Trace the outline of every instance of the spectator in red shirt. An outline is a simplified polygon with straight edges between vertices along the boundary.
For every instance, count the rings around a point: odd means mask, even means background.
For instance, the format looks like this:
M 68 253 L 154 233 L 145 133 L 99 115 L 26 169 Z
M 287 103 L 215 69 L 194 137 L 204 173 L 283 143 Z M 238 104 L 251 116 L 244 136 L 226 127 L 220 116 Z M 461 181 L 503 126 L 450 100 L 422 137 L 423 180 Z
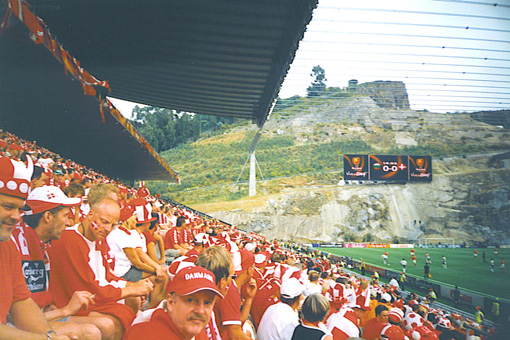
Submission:
M 159 222 L 160 214 L 152 212 L 152 216 L 156 219 L 151 222 L 148 230 L 143 233 L 146 239 L 147 249 L 147 253 L 152 259 L 160 264 L 165 264 L 164 243 L 163 238 L 159 235 L 158 230 L 160 226 Z
M 232 281 L 232 277 L 236 277 L 234 267 L 232 256 L 224 247 L 218 246 L 212 246 L 202 251 L 196 260 L 195 264 L 209 270 L 214 273 L 216 280 L 216 286 L 222 295 L 226 295 Z M 210 321 L 203 332 L 197 336 L 196 340 L 221 340 L 220 333 L 216 321 L 216 317 L 213 310 L 213 313 Z
M 105 239 L 119 219 L 120 209 L 118 202 L 107 196 L 92 204 L 90 212 L 82 223 L 64 230 L 60 239 L 53 242 L 49 250 L 49 254 L 52 265 L 50 276 L 50 290 L 55 300 L 56 307 L 61 307 L 68 303 L 74 291 L 79 290 L 91 291 L 95 296 L 95 303 L 86 310 L 80 310 L 77 315 L 92 316 L 106 316 L 115 323 L 114 339 L 121 339 L 124 331 L 129 327 L 135 316 L 134 309 L 139 307 L 139 301 L 130 308 L 128 305 L 116 302 L 126 298 L 144 296 L 152 291 L 153 285 L 149 278 L 134 283 L 128 282 L 114 275 L 111 270 L 111 259 L 109 255 L 109 249 Z
M 375 309 L 376 316 L 368 321 L 364 329 L 362 334 L 362 338 L 366 340 L 378 340 L 380 337 L 382 329 L 388 324 L 389 310 L 387 306 L 383 305 L 378 305 Z
M 165 339 L 188 340 L 194 339 L 197 335 L 203 331 L 205 327 L 209 322 L 217 296 L 223 297 L 216 287 L 214 274 L 208 270 L 199 266 L 195 266 L 181 269 L 167 286 L 168 293 L 166 310 L 163 308 L 157 308 L 152 315 L 150 321 L 137 324 L 131 327 L 125 336 L 125 340 Z
M 55 340 L 70 339 L 64 335 L 58 335 L 53 331 L 36 303 L 32 300 L 30 292 L 27 288 L 23 274 L 21 264 L 20 255 L 11 237 L 16 224 L 21 218 L 21 211 L 28 194 L 32 170 L 32 163 L 30 159 L 28 168 L 23 163 L 0 157 L 0 215 L 0 287 L 2 287 L 2 297 L 0 301 L 0 338 L 13 339 L 20 339 L 35 338 L 39 335 L 41 339 L 45 338 Z M 6 317 L 9 312 L 16 327 L 6 326 Z
M 81 198 L 69 198 L 56 186 L 42 186 L 31 191 L 26 202 L 30 210 L 26 210 L 23 219 L 24 223 L 20 223 L 13 235 L 20 251 L 24 274 L 29 289 L 32 293 L 32 297 L 42 310 L 49 310 L 44 314 L 51 326 L 60 333 L 77 336 L 81 339 L 101 339 L 101 334 L 113 334 L 113 323 L 108 319 L 99 317 L 95 320 L 89 319 L 85 320 L 81 317 L 72 317 L 76 322 L 69 318 L 84 306 L 86 307 L 94 301 L 92 293 L 85 291 L 76 291 L 68 304 L 60 309 L 53 305 L 53 299 L 49 291 L 48 283 L 50 264 L 46 249 L 50 241 L 58 239 L 65 228 L 71 226 L 68 216 L 70 207 L 81 202 Z M 103 327 L 102 333 L 98 327 Z
M 183 216 L 179 216 L 176 222 L 176 226 L 169 229 L 166 233 L 164 237 L 165 250 L 165 254 L 167 258 L 167 262 L 171 262 L 177 257 L 185 255 L 192 248 L 189 243 L 186 243 L 185 235 L 187 231 L 185 228 L 186 226 L 185 220 L 187 219 Z
M 228 289 L 225 298 L 219 302 L 215 308 L 215 312 L 218 325 L 221 331 L 221 335 L 224 340 L 250 339 L 250 337 L 243 332 L 242 326 L 248 318 L 257 288 L 255 281 L 252 277 L 254 269 L 254 255 L 243 249 L 234 254 L 234 268 L 237 276 L 232 282 Z M 240 289 L 243 285 L 246 285 L 246 295 L 243 305 L 241 301 Z

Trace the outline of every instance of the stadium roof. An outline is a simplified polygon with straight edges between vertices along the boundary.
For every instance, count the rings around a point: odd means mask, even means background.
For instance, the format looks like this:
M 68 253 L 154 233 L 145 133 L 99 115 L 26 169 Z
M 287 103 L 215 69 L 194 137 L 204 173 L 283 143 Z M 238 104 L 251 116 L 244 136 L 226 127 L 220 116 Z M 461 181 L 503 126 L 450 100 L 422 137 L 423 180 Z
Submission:
M 41 145 L 114 178 L 131 179 L 168 179 L 176 175 L 103 97 L 109 96 L 148 105 L 190 112 L 250 119 L 260 127 L 264 124 L 318 0 L 151 0 L 142 2 L 129 0 L 110 2 L 95 0 L 76 2 L 57 0 L 30 0 L 30 11 L 44 21 L 33 24 L 48 28 L 48 33 L 35 30 L 29 40 L 29 31 L 12 16 L 8 27 L 0 37 L 0 94 L 2 127 L 26 139 L 35 139 Z M 63 58 L 54 43 L 59 44 L 71 58 Z M 0 16 L 4 15 L 5 3 L 0 5 Z M 24 25 L 31 25 L 24 12 Z M 98 97 L 103 104 L 103 111 L 99 110 Z M 19 1 L 7 1 L 13 7 Z

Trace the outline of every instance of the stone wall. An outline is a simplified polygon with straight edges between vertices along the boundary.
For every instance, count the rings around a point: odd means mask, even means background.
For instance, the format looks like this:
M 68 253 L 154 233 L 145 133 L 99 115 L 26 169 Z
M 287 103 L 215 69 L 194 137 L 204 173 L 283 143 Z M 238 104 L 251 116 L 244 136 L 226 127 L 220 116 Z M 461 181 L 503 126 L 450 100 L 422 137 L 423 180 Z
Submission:
M 379 107 L 389 109 L 410 109 L 407 91 L 404 83 L 400 81 L 376 81 L 374 82 L 368 82 L 357 85 L 357 92 L 370 97 L 376 102 Z

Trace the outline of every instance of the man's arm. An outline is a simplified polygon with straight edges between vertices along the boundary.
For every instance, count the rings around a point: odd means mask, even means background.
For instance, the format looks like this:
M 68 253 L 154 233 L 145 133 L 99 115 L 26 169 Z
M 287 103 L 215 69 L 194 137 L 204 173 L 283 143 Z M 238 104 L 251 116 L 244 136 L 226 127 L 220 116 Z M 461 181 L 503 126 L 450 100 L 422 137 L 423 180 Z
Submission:
M 241 322 L 244 323 L 248 318 L 250 313 L 253 300 L 257 291 L 257 287 L 256 280 L 252 278 L 247 284 L 246 282 L 246 295 L 247 295 L 242 306 L 241 313 Z
M 121 295 L 120 299 L 123 299 L 129 297 L 135 297 L 140 296 L 147 295 L 152 291 L 154 286 L 150 279 L 144 279 L 134 283 L 128 282 L 128 283 L 126 287 L 121 289 Z
M 152 268 L 151 273 L 155 273 L 157 278 L 157 282 L 164 280 L 166 274 L 165 273 L 166 271 L 162 268 L 164 267 L 155 261 L 146 253 L 140 248 L 137 248 L 136 250 L 141 261 Z
M 147 273 L 154 273 L 155 269 L 141 258 L 139 257 L 140 253 L 137 248 L 124 248 L 123 250 L 132 265 L 141 270 Z
M 224 327 L 227 331 L 228 337 L 229 340 L 251 340 L 251 337 L 244 333 L 241 326 L 239 325 L 229 325 Z
M 51 309 L 43 313 L 47 321 L 55 321 L 71 316 L 75 314 L 84 306 L 86 311 L 90 303 L 94 303 L 94 297 L 96 296 L 89 292 L 83 291 L 75 291 L 68 304 L 62 308 L 58 309 L 58 308 Z
M 30 298 L 23 300 L 19 300 L 12 303 L 10 313 L 16 328 L 2 324 L 0 326 L 0 338 L 3 340 L 17 340 L 21 339 L 28 340 L 46 340 L 47 336 L 46 333 L 51 330 L 51 329 L 42 312 L 34 301 Z M 53 334 L 51 338 L 54 340 L 59 340 L 70 339 L 66 336 L 60 336 Z

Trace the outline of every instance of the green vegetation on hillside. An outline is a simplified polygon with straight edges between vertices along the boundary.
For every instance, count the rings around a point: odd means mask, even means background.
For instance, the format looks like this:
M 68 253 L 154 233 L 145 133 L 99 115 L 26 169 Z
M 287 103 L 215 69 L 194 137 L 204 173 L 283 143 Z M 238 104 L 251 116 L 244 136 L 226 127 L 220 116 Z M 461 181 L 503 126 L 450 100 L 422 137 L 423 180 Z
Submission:
M 301 177 L 304 183 L 327 184 L 336 184 L 343 174 L 343 155 L 351 153 L 369 154 L 374 153 L 380 154 L 429 155 L 439 159 L 455 155 L 462 156 L 486 150 L 487 147 L 482 144 L 462 143 L 440 143 L 435 141 L 417 146 L 407 146 L 398 148 L 392 145 L 382 150 L 377 140 L 377 135 L 371 136 L 376 139 L 377 150 L 360 137 L 346 136 L 322 139 L 318 136 L 328 136 L 322 129 L 340 129 L 342 124 L 317 126 L 312 133 L 298 135 L 279 135 L 272 131 L 265 132 L 257 148 L 256 157 L 266 183 L 261 183 L 262 192 L 267 194 L 276 193 L 289 186 L 289 180 L 281 180 L 284 178 Z M 248 150 L 256 132 L 246 131 L 232 132 L 200 140 L 196 142 L 183 144 L 176 148 L 163 152 L 162 156 L 167 163 L 180 174 L 182 185 L 168 185 L 164 183 L 150 183 L 148 187 L 166 197 L 190 204 L 240 199 L 248 195 L 249 164 L 247 164 L 240 178 L 241 171 L 248 158 Z M 303 137 L 307 142 L 298 142 L 298 137 Z M 258 172 L 256 177 L 261 179 Z M 238 186 L 234 185 L 239 179 Z
M 496 139 L 482 127 L 473 126 L 473 134 L 466 130 L 470 125 L 457 126 L 445 118 L 445 124 L 428 124 L 424 118 L 408 121 L 417 125 L 420 131 L 407 133 L 418 145 L 410 146 L 395 143 L 397 131 L 381 123 L 368 127 L 358 124 L 357 120 L 343 114 L 342 107 L 347 103 L 350 107 L 361 95 L 346 88 L 325 87 L 319 96 L 304 97 L 296 96 L 285 99 L 279 99 L 270 119 L 277 127 L 282 123 L 282 131 L 265 129 L 256 150 L 256 156 L 264 181 L 259 182 L 259 194 L 273 194 L 299 183 L 303 185 L 337 184 L 343 174 L 343 154 L 372 154 L 428 155 L 440 160 L 444 157 L 461 156 L 509 148 L 507 140 Z M 175 171 L 179 172 L 182 185 L 159 182 L 148 183 L 150 189 L 166 197 L 189 204 L 237 200 L 248 196 L 249 165 L 247 163 L 249 147 L 256 133 L 248 121 L 231 121 L 226 118 L 204 117 L 162 109 L 148 108 L 134 110 L 134 116 L 138 129 Z M 302 115 L 317 116 L 317 122 L 312 126 L 294 126 L 285 121 L 298 118 Z M 329 114 L 329 120 L 321 121 L 320 116 L 324 111 Z M 331 120 L 332 112 L 338 111 L 338 121 Z M 436 173 L 442 173 L 440 167 L 433 168 Z M 257 179 L 262 178 L 257 171 Z M 440 116 L 433 119 L 444 119 Z
M 239 176 L 248 156 L 248 148 L 254 136 L 254 132 L 237 133 L 231 141 L 228 134 L 223 138 L 217 137 L 215 141 L 207 144 L 205 140 L 190 144 L 186 144 L 172 150 L 162 153 L 164 160 L 180 173 L 182 185 L 172 185 L 166 190 L 159 184 L 152 184 L 152 188 L 161 192 L 167 192 L 167 196 L 174 199 L 197 203 L 218 196 L 217 188 L 207 188 L 213 191 L 213 195 L 206 195 L 198 200 L 191 198 L 188 190 L 196 190 L 201 188 L 235 183 Z M 343 154 L 357 152 L 369 153 L 373 151 L 368 144 L 360 140 L 349 140 L 333 141 L 325 143 L 316 143 L 296 144 L 296 136 L 282 135 L 264 136 L 259 143 L 256 153 L 257 160 L 266 179 L 300 175 L 306 173 L 325 172 L 342 168 L 342 160 Z M 249 175 L 248 166 L 239 181 L 246 182 Z M 237 192 L 229 196 L 231 200 L 243 197 L 241 193 Z

